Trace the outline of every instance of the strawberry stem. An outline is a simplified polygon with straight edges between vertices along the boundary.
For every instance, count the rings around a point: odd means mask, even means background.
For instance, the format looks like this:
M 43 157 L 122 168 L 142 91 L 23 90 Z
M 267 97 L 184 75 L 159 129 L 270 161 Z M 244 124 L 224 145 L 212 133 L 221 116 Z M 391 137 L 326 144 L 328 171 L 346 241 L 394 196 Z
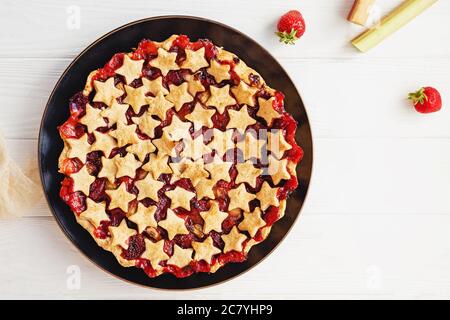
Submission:
M 423 104 L 425 100 L 426 102 L 428 99 L 427 95 L 425 93 L 425 88 L 423 87 L 418 90 L 418 91 L 410 93 L 409 92 L 408 99 L 411 100 L 412 100 L 414 105 L 419 104 Z
M 293 28 L 289 31 L 291 32 L 282 31 L 284 32 L 276 32 L 275 34 L 279 37 L 279 41 L 286 44 L 290 44 L 293 45 L 298 38 L 297 35 L 297 31 Z

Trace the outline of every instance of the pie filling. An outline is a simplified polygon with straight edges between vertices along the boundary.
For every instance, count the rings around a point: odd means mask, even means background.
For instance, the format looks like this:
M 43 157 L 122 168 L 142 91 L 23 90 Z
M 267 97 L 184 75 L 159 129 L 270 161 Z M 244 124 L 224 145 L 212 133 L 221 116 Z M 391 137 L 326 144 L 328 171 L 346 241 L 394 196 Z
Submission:
M 273 224 L 284 215 L 287 197 L 298 185 L 295 168 L 304 153 L 295 140 L 297 122 L 284 110 L 284 95 L 268 86 L 260 75 L 236 56 L 206 40 L 192 41 L 185 35 L 174 35 L 161 43 L 143 39 L 133 52 L 115 54 L 104 67 L 90 73 L 83 91 L 74 95 L 69 101 L 70 117 L 58 128 L 65 145 L 59 160 L 59 171 L 65 175 L 59 194 L 74 213 L 77 220 L 92 236 L 99 246 L 113 253 L 121 265 L 141 267 L 150 278 L 164 273 L 171 273 L 178 277 L 186 277 L 198 272 L 213 272 L 227 263 L 244 261 L 250 248 L 266 239 Z

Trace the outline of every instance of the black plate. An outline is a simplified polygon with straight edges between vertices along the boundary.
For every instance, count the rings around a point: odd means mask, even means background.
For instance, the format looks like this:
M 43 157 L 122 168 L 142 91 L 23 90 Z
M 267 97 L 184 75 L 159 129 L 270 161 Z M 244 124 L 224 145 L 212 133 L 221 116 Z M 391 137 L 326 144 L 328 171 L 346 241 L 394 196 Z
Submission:
M 107 34 L 89 46 L 70 64 L 57 83 L 50 97 L 43 115 L 39 137 L 39 148 L 38 153 L 41 178 L 49 206 L 63 231 L 74 244 L 93 262 L 106 271 L 128 281 L 149 287 L 167 289 L 186 289 L 203 287 L 219 283 L 230 279 L 253 267 L 271 252 L 280 242 L 291 228 L 298 215 L 304 201 L 310 181 L 312 166 L 312 140 L 309 122 L 302 100 L 292 81 L 282 67 L 264 48 L 242 33 L 221 23 L 201 18 L 184 16 L 165 16 L 145 19 L 130 23 Z M 56 129 L 69 117 L 68 101 L 71 96 L 82 89 L 89 72 L 104 65 L 115 52 L 127 52 L 144 38 L 159 41 L 166 39 L 173 34 L 186 34 L 193 40 L 201 38 L 209 38 L 217 45 L 235 53 L 251 67 L 258 71 L 270 86 L 286 94 L 286 108 L 300 124 L 295 138 L 304 151 L 305 156 L 297 168 L 299 187 L 288 199 L 285 217 L 274 225 L 269 237 L 262 243 L 252 248 L 245 262 L 228 264 L 213 274 L 196 274 L 184 279 L 178 279 L 170 274 L 165 274 L 153 279 L 148 277 L 140 268 L 123 268 L 112 254 L 98 247 L 88 232 L 78 225 L 71 210 L 59 197 L 60 184 L 63 178 L 58 172 L 58 157 L 64 145 Z

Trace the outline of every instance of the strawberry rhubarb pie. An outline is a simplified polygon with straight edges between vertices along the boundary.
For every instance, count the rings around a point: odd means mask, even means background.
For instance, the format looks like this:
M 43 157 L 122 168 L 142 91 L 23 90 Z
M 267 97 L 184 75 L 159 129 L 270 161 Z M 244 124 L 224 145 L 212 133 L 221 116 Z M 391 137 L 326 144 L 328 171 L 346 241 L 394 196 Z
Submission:
M 133 52 L 115 54 L 103 68 L 92 71 L 88 77 L 84 90 L 74 95 L 69 103 L 70 117 L 58 128 L 65 145 L 59 160 L 59 170 L 64 175 L 60 195 L 73 212 L 79 224 L 87 230 L 99 246 L 113 254 L 121 265 L 142 268 L 148 276 L 155 277 L 164 273 L 171 273 L 178 277 L 186 277 L 198 272 L 214 272 L 229 262 L 243 262 L 251 247 L 267 239 L 273 224 L 284 216 L 287 196 L 297 187 L 296 166 L 304 154 L 294 139 L 297 123 L 284 109 L 284 94 L 269 87 L 261 76 L 232 53 L 216 46 L 209 40 L 190 41 L 185 35 L 174 35 L 162 42 L 142 40 Z

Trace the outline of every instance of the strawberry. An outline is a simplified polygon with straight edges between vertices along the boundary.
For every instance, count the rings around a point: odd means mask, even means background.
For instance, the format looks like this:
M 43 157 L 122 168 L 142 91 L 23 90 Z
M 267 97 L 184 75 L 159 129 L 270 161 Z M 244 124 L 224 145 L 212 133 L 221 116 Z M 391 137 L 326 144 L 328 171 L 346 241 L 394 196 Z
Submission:
M 294 44 L 296 40 L 300 38 L 304 34 L 305 30 L 305 23 L 304 19 L 299 11 L 295 10 L 291 10 L 284 14 L 280 19 L 277 25 L 278 32 L 275 34 L 279 36 L 281 42 L 288 44 Z
M 412 100 L 415 108 L 418 112 L 423 113 L 430 113 L 435 112 L 440 110 L 442 106 L 442 102 L 440 94 L 438 90 L 432 87 L 421 87 L 417 92 L 409 93 L 408 99 Z

